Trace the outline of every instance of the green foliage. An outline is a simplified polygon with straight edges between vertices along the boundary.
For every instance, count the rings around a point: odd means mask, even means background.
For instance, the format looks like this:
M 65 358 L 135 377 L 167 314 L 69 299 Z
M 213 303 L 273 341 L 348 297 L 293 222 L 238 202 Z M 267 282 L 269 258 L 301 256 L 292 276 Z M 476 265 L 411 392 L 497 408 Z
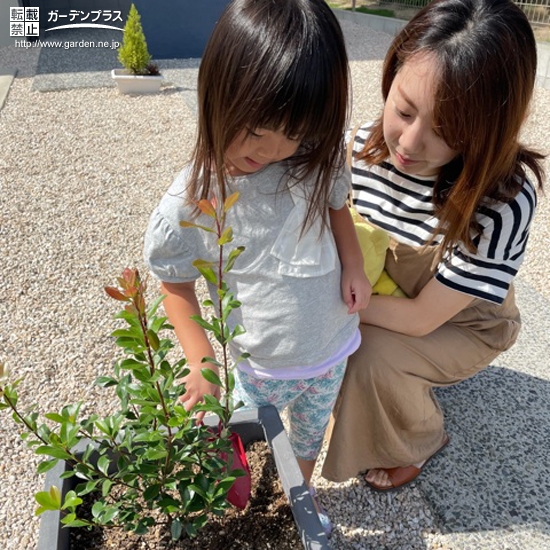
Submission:
M 349 7 L 349 1 L 348 4 L 341 2 L 326 2 L 332 9 L 343 9 L 346 11 L 354 11 L 365 14 L 374 15 L 392 18 L 395 18 L 395 14 L 394 10 L 375 7 L 376 8 L 370 8 L 366 6 L 361 6 Z M 409 0 L 409 2 L 413 2 L 415 6 L 416 5 L 424 5 L 426 2 L 426 0 Z M 391 0 L 387 1 L 391 4 Z
M 165 333 L 173 330 L 166 317 L 159 315 L 158 310 L 164 296 L 146 305 L 146 284 L 136 269 L 125 269 L 117 280 L 118 286 L 105 288 L 108 295 L 125 305 L 116 317 L 125 324 L 111 333 L 116 345 L 124 351 L 110 375 L 99 376 L 95 381 L 98 386 L 112 389 L 118 398 L 118 408 L 112 415 L 80 417 L 81 403 L 63 406 L 59 412 L 44 413 L 47 423 L 40 420 L 37 412 L 31 409 L 23 413 L 18 407 L 18 381 L 10 383 L 8 371 L 0 364 L 0 410 L 11 411 L 14 420 L 22 426 L 22 437 L 35 454 L 45 458 L 37 468 L 38 473 L 45 473 L 56 465 L 59 460 L 65 460 L 73 467 L 61 477 L 77 477 L 79 484 L 63 498 L 58 487 L 36 493 L 37 515 L 49 510 L 64 510 L 62 522 L 65 526 L 76 527 L 97 525 L 122 527 L 141 535 L 158 523 L 168 524 L 173 539 L 178 539 L 185 533 L 192 537 L 207 523 L 207 513 L 222 514 L 229 505 L 227 495 L 237 476 L 245 474 L 239 470 L 231 471 L 232 451 L 228 424 L 235 409 L 231 397 L 235 381 L 228 362 L 227 343 L 245 330 L 240 326 L 229 332 L 226 322 L 233 309 L 240 307 L 222 277 L 231 267 L 220 262 L 218 266 L 199 260 L 197 266 L 207 279 L 217 285 L 219 318 L 214 315 L 207 321 L 198 315 L 196 321 L 212 333 L 223 348 L 222 362 L 209 357 L 203 360 L 223 368 L 223 377 L 206 368 L 201 370 L 205 379 L 222 388 L 221 401 L 209 395 L 191 411 L 187 411 L 179 399 L 185 392 L 185 386 L 178 381 L 189 372 L 184 358 L 170 363 L 168 354 L 175 344 Z M 205 200 L 198 205 L 213 218 L 217 237 L 222 258 L 223 246 L 232 241 L 232 232 L 224 227 L 225 214 L 238 198 L 233 195 L 225 201 L 221 213 Z M 95 494 L 91 521 L 80 518 L 77 513 L 83 497 L 90 493 Z M 195 421 L 194 411 L 216 414 L 220 420 L 219 428 L 215 430 Z M 241 247 L 230 252 L 231 265 L 242 251 Z M 76 446 L 86 449 L 77 454 Z M 213 306 L 212 301 L 206 300 L 204 305 Z
M 118 50 L 118 59 L 125 69 L 136 75 L 150 74 L 148 67 L 151 60 L 141 22 L 141 18 L 134 4 L 132 4 L 129 13 L 124 29 L 122 44 Z
M 369 8 L 362 6 L 355 8 L 357 12 L 371 15 L 375 15 L 384 17 L 395 18 L 395 12 L 392 10 L 380 8 Z M 344 8 L 348 11 L 352 11 L 352 8 Z

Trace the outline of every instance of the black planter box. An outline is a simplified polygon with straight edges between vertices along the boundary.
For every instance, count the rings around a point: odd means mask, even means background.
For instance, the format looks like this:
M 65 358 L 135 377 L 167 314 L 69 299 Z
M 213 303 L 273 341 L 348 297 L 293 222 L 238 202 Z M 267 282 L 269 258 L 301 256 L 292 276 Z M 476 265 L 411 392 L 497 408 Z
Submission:
M 245 446 L 252 441 L 265 440 L 272 452 L 284 491 L 289 501 L 295 521 L 304 549 L 313 550 L 330 550 L 331 546 L 320 522 L 306 484 L 303 478 L 277 410 L 271 406 L 256 409 L 240 410 L 235 413 L 231 422 L 232 429 L 239 434 Z M 60 512 L 47 511 L 41 517 L 37 550 L 70 550 L 69 529 L 62 528 Z M 44 490 L 48 491 L 51 486 L 57 486 L 61 491 L 63 496 L 79 482 L 74 478 L 60 479 L 60 475 L 71 467 L 65 462 L 61 461 L 47 473 Z M 217 426 L 217 418 L 205 418 L 205 424 Z M 84 443 L 81 450 L 84 451 L 86 444 Z

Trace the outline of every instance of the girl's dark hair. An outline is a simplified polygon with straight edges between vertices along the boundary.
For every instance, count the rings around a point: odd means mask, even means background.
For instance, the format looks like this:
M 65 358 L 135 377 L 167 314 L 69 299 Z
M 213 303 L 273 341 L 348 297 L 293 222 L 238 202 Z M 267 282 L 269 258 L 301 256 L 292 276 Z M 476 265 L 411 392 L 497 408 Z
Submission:
M 459 152 L 459 156 L 442 169 L 434 186 L 434 203 L 439 222 L 436 232 L 444 235 L 444 252 L 460 241 L 473 251 L 472 233 L 479 231 L 475 219 L 476 211 L 484 198 L 509 202 L 517 195 L 526 176 L 525 166 L 531 170 L 542 190 L 544 175 L 541 161 L 544 156 L 521 145 L 518 140 L 521 127 L 527 115 L 535 83 L 537 57 L 536 44 L 531 26 L 523 12 L 510 0 L 433 0 L 414 17 L 395 38 L 386 56 L 383 70 L 382 93 L 386 100 L 396 74 L 411 57 L 428 53 L 436 59 L 439 71 L 434 103 L 433 124 L 448 145 Z M 384 141 L 382 121 L 380 117 L 360 156 L 370 164 L 376 164 L 388 157 L 389 151 Z
M 190 185 L 190 195 L 193 200 L 210 197 L 213 189 L 223 198 L 226 194 L 224 159 L 227 148 L 242 130 L 262 128 L 284 132 L 286 136 L 301 138 L 301 147 L 289 163 L 298 182 L 313 175 L 315 187 L 304 227 L 320 214 L 326 223 L 326 207 L 334 174 L 344 163 L 342 140 L 347 118 L 348 80 L 347 57 L 343 35 L 337 19 L 324 0 L 233 0 L 221 16 L 206 47 L 199 70 L 198 91 L 199 112 L 197 141 L 194 152 L 194 165 Z

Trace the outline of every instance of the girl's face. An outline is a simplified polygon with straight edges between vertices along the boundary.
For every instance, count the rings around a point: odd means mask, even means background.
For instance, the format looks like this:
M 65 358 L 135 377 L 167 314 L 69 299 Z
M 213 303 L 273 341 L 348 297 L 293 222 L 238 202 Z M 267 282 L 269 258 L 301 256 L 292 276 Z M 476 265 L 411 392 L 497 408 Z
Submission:
M 272 163 L 281 161 L 294 155 L 300 144 L 300 139 L 290 139 L 281 131 L 274 131 L 261 128 L 251 129 L 246 128 L 240 132 L 227 149 L 226 156 L 226 163 L 228 171 L 232 176 L 237 176 L 254 173 Z
M 459 153 L 449 147 L 433 126 L 434 91 L 439 71 L 435 58 L 429 54 L 414 56 L 404 63 L 394 78 L 384 107 L 383 118 L 383 127 L 384 137 L 389 150 L 392 162 L 397 169 L 405 174 L 421 176 L 436 176 L 442 167 L 451 161 Z

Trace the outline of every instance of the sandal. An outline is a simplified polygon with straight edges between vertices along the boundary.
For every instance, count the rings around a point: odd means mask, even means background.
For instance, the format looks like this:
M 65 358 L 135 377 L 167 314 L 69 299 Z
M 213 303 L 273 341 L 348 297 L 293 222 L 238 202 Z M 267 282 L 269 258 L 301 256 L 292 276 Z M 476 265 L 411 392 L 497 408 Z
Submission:
M 389 478 L 391 485 L 387 486 L 382 486 L 372 482 L 366 481 L 367 484 L 373 489 L 379 492 L 390 492 L 403 487 L 415 480 L 421 473 L 430 460 L 438 454 L 448 445 L 450 438 L 447 436 L 441 447 L 427 459 L 421 467 L 419 467 L 412 465 L 403 467 L 385 468 L 375 468 L 377 469 L 385 471 Z
M 309 487 L 309 492 L 313 500 L 320 522 L 327 537 L 331 535 L 333 527 L 331 522 L 328 516 L 325 511 L 320 505 L 317 499 L 317 495 L 314 487 Z

